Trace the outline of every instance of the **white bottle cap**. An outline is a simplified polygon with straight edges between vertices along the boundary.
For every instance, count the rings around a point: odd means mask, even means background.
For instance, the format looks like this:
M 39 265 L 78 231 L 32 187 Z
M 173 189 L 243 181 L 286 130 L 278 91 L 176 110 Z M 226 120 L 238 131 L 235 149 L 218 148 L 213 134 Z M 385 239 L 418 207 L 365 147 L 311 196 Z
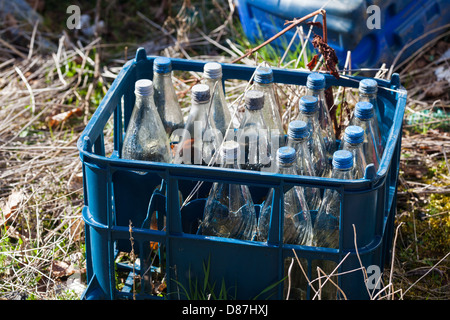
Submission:
M 135 93 L 136 95 L 145 96 L 152 95 L 153 93 L 153 83 L 151 80 L 147 79 L 142 79 L 135 82 Z
M 210 100 L 210 89 L 208 85 L 202 84 L 197 84 L 192 87 L 192 99 L 196 102 L 202 103 Z
M 222 77 L 222 65 L 216 62 L 209 62 L 204 65 L 204 74 L 205 78 L 213 79 L 217 79 Z

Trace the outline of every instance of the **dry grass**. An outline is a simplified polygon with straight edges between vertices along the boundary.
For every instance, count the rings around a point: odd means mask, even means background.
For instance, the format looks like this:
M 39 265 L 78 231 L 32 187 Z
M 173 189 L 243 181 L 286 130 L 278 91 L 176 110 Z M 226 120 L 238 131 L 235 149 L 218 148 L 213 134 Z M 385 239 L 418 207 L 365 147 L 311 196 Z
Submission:
M 123 57 L 132 58 L 135 48 L 131 45 L 120 54 L 108 55 L 111 45 L 96 37 L 83 42 L 65 33 L 49 35 L 57 42 L 50 53 L 44 51 L 43 35 L 38 24 L 24 22 L 20 24 L 21 42 L 0 43 L 0 49 L 4 54 L 0 59 L 0 232 L 0 297 L 8 299 L 29 298 L 39 299 L 74 298 L 78 297 L 66 291 L 67 280 L 77 276 L 84 277 L 84 228 L 81 213 L 83 202 L 81 165 L 76 147 L 76 142 L 99 101 L 124 63 Z M 412 128 L 405 125 L 400 176 L 396 251 L 392 266 L 385 275 L 389 278 L 384 297 L 391 299 L 449 299 L 449 208 L 439 202 L 448 195 L 450 140 L 447 129 Z M 239 34 L 234 25 L 233 8 L 226 2 L 220 1 L 210 10 L 221 17 L 223 22 L 210 28 L 203 23 L 207 12 L 182 6 L 178 14 L 162 23 L 150 20 L 146 14 L 136 13 L 136 20 L 150 33 L 164 33 L 158 41 L 140 43 L 150 52 L 154 51 L 167 56 L 211 60 L 229 62 L 242 55 L 245 49 L 232 40 Z M 449 46 L 448 37 L 441 37 L 393 70 L 400 73 L 408 92 L 408 113 L 436 107 L 449 108 L 448 82 L 436 82 L 434 72 L 440 65 L 448 66 L 448 59 L 437 63 L 438 58 Z M 303 93 L 296 88 L 284 86 L 277 91 L 287 107 L 283 112 L 283 118 L 286 123 L 295 116 L 297 99 Z M 227 82 L 229 102 L 238 105 L 245 83 Z M 200 74 L 191 73 L 174 77 L 177 92 L 186 92 L 193 84 L 185 81 L 187 77 L 200 78 Z M 258 65 L 264 62 L 260 54 L 252 58 L 242 59 L 243 63 Z M 0 29 L 5 35 L 12 25 L 2 24 Z M 343 90 L 335 90 L 335 101 L 340 101 Z M 282 61 L 288 66 L 298 65 L 299 61 Z M 348 102 L 352 101 L 354 92 L 346 91 Z M 380 69 L 378 76 L 385 77 L 388 69 Z M 436 57 L 434 61 L 429 61 L 430 54 Z M 423 239 L 437 244 L 424 244 Z M 105 137 L 111 137 L 110 132 L 106 132 Z M 298 59 L 305 59 L 302 52 Z M 129 44 L 119 44 L 119 48 Z

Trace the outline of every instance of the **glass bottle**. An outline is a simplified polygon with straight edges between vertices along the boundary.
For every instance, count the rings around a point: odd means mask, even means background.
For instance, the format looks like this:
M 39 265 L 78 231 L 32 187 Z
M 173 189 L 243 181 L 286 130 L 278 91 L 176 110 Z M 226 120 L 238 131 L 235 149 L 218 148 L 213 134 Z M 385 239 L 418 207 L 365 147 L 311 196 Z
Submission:
M 304 195 L 303 188 L 299 186 L 294 186 L 284 194 L 284 209 L 283 242 L 290 244 L 307 245 L 309 246 L 313 244 L 313 233 L 310 213 Z M 294 148 L 290 147 L 283 147 L 278 149 L 277 154 L 277 159 L 278 173 L 283 174 L 296 175 L 295 163 L 296 161 L 296 152 Z M 273 187 L 269 192 L 261 211 L 258 223 L 258 237 L 260 241 L 267 241 L 272 211 L 272 206 L 274 193 Z
M 355 106 L 353 116 L 350 122 L 350 125 L 355 125 L 361 127 L 365 132 L 363 145 L 363 149 L 365 157 L 367 164 L 373 163 L 376 171 L 378 169 L 381 159 L 383 152 L 379 143 L 379 133 L 376 127 L 374 116 L 374 112 L 373 105 L 369 102 L 358 102 Z
M 271 139 L 271 143 L 274 147 L 275 150 L 285 145 L 284 131 L 281 119 L 280 111 L 280 107 L 275 95 L 273 80 L 273 72 L 271 68 L 267 67 L 258 67 L 255 72 L 254 81 L 255 89 L 264 92 L 264 103 L 263 114 L 264 120 L 269 131 L 269 136 Z M 278 143 L 278 145 L 274 144 Z
M 365 173 L 365 169 L 367 165 L 363 149 L 364 135 L 364 131 L 361 127 L 357 126 L 348 126 L 345 130 L 344 137 L 344 141 L 342 149 L 350 151 L 353 155 L 353 173 L 354 179 L 359 179 L 364 178 Z
M 330 173 L 330 168 L 322 134 L 318 120 L 318 98 L 313 96 L 304 96 L 300 98 L 299 105 L 299 114 L 297 119 L 306 122 L 309 130 L 309 134 L 308 145 L 313 162 L 314 169 L 318 177 L 329 177 Z
M 333 154 L 336 149 L 336 139 L 332 122 L 328 108 L 326 104 L 324 91 L 325 89 L 325 75 L 315 72 L 308 75 L 306 84 L 307 90 L 307 95 L 314 96 L 318 98 L 318 121 L 321 129 L 324 142 L 328 157 L 332 157 Z
M 135 82 L 135 94 L 136 98 L 135 103 L 126 132 L 122 148 L 122 158 L 127 159 L 141 160 L 170 163 L 171 162 L 169 141 L 164 129 L 163 124 L 160 118 L 153 99 L 153 84 L 151 80 L 143 79 Z
M 210 105 L 210 94 L 209 87 L 205 84 L 197 84 L 192 87 L 191 91 L 192 97 L 191 108 L 179 143 L 177 144 L 174 159 L 174 163 L 208 165 L 215 152 L 217 141 L 215 130 L 208 121 L 208 109 Z
M 172 72 L 171 60 L 166 57 L 158 57 L 154 59 L 153 66 L 154 99 L 159 114 L 164 126 L 166 132 L 169 137 L 171 136 L 172 132 L 179 128 L 183 128 L 184 124 L 183 116 L 173 84 L 171 76 Z
M 222 81 L 222 67 L 220 63 L 214 62 L 209 62 L 204 65 L 203 74 L 205 79 L 204 83 L 208 85 L 210 89 L 212 100 L 211 108 L 209 114 L 209 120 L 218 131 L 222 134 L 222 138 L 225 139 L 228 127 L 231 121 L 231 117 L 229 109 L 227 103 L 225 99 L 225 95 L 223 86 Z M 233 129 L 231 125 L 230 130 L 230 136 Z M 213 91 L 215 86 L 215 91 Z
M 340 196 L 339 192 L 333 189 L 326 189 L 323 197 L 322 202 L 317 214 L 314 225 L 314 237 L 315 245 L 319 247 L 335 248 L 339 248 L 339 231 L 340 209 Z M 347 150 L 338 150 L 333 155 L 333 163 L 332 178 L 337 179 L 353 179 L 353 156 L 351 152 Z
M 237 133 L 237 141 L 243 148 L 244 152 L 240 154 L 240 159 L 239 159 L 242 169 L 259 171 L 262 170 L 269 170 L 272 164 L 271 157 L 271 151 L 270 142 L 266 125 L 263 117 L 262 110 L 264 106 L 264 100 L 265 98 L 263 92 L 255 90 L 250 90 L 245 93 L 245 112 L 240 126 Z
M 287 146 L 296 149 L 296 170 L 298 175 L 311 176 L 316 176 L 312 161 L 311 155 L 308 146 L 309 131 L 306 122 L 299 120 L 294 120 L 289 123 L 287 137 Z M 318 209 L 321 200 L 319 188 L 310 188 L 304 188 L 305 196 L 309 209 L 314 210 Z
M 359 102 L 369 102 L 373 105 L 373 109 L 374 115 L 373 120 L 374 124 L 373 125 L 375 129 L 378 133 L 378 138 L 377 145 L 381 155 L 382 154 L 385 143 L 383 136 L 381 134 L 380 128 L 379 121 L 382 120 L 381 116 L 381 112 L 377 100 L 377 95 L 378 87 L 377 82 L 373 79 L 362 79 L 359 84 Z
M 256 230 L 256 214 L 254 206 L 248 186 L 244 185 L 214 182 L 205 205 L 204 216 L 198 232 L 204 235 L 223 237 L 244 240 L 253 240 Z M 238 161 L 239 144 L 234 140 L 223 142 L 220 154 L 222 158 L 222 168 L 227 169 L 240 169 Z

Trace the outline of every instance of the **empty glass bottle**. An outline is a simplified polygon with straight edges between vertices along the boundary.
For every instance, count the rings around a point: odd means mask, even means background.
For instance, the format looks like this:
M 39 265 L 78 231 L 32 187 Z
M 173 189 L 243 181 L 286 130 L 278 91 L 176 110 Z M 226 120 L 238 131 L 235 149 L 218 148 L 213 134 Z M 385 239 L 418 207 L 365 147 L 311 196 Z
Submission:
M 211 106 L 209 113 L 209 120 L 217 130 L 219 130 L 225 140 L 227 130 L 231 120 L 231 116 L 225 98 L 224 90 L 222 82 L 222 67 L 220 63 L 214 62 L 209 62 L 204 65 L 204 69 L 203 74 L 205 79 L 205 83 L 209 86 L 212 99 Z M 230 136 L 234 128 L 230 126 Z M 215 86 L 215 91 L 213 91 Z
M 174 158 L 174 163 L 194 164 L 207 165 L 214 154 L 216 148 L 217 140 L 215 130 L 208 121 L 208 116 L 207 114 L 210 103 L 210 94 L 209 87 L 205 84 L 198 84 L 193 86 L 191 90 L 192 98 L 191 108 L 184 128 L 182 137 L 176 147 L 176 150 Z
M 359 102 L 370 102 L 373 106 L 374 118 L 373 116 L 374 127 L 378 133 L 378 140 L 377 142 L 378 148 L 382 153 L 385 143 L 384 139 L 381 134 L 379 122 L 382 118 L 381 117 L 381 112 L 377 100 L 377 93 L 378 89 L 377 82 L 373 79 L 362 79 L 359 84 Z
M 313 162 L 314 169 L 318 177 L 328 177 L 330 173 L 330 168 L 322 134 L 318 120 L 318 98 L 313 96 L 304 96 L 300 98 L 299 105 L 299 115 L 296 119 L 306 122 L 309 130 L 309 134 L 308 145 Z
M 245 113 L 237 134 L 237 141 L 243 148 L 245 154 L 241 154 L 239 159 L 242 169 L 259 171 L 265 168 L 270 168 L 271 164 L 271 151 L 270 142 L 266 125 L 263 117 L 262 110 L 264 106 L 264 100 L 265 98 L 263 92 L 255 90 L 250 90 L 245 93 Z
M 244 185 L 214 182 L 205 205 L 204 213 L 204 217 L 199 229 L 199 234 L 245 240 L 253 240 L 256 230 L 256 215 L 254 206 L 248 186 Z M 222 167 L 226 169 L 240 169 L 238 161 L 239 144 L 234 141 L 225 141 L 221 147 Z
M 304 195 L 303 187 L 295 186 L 284 193 L 284 210 L 283 239 L 284 243 L 303 245 L 313 245 L 313 233 L 310 213 Z M 274 192 L 272 188 L 269 192 L 260 214 L 258 225 L 258 239 L 261 241 L 267 241 L 272 211 Z M 295 149 L 290 147 L 283 147 L 278 149 L 277 154 L 277 159 L 278 173 L 294 175 L 297 174 L 295 169 L 296 155 Z
M 271 139 L 271 143 L 274 147 L 275 150 L 283 146 L 285 142 L 284 135 L 284 131 L 280 114 L 280 107 L 275 95 L 273 80 L 273 72 L 271 68 L 267 67 L 260 67 L 256 69 L 254 79 L 255 89 L 264 92 L 264 107 L 262 112 L 266 125 L 269 130 L 269 136 Z M 278 143 L 278 145 L 274 144 Z
M 135 103 L 127 129 L 122 148 L 122 157 L 126 159 L 144 160 L 169 163 L 171 162 L 169 141 L 160 118 L 153 99 L 153 84 L 151 80 L 143 79 L 135 82 L 135 94 L 136 98 Z
M 309 131 L 306 122 L 299 120 L 294 120 L 289 123 L 287 137 L 287 146 L 296 149 L 296 170 L 298 175 L 311 176 L 316 176 L 312 161 L 311 155 L 308 146 Z M 321 199 L 320 194 L 320 188 L 304 188 L 305 196 L 309 210 L 315 210 L 319 207 Z
M 333 189 L 326 189 L 323 197 L 322 202 L 317 214 L 314 225 L 314 237 L 315 245 L 319 247 L 335 248 L 339 248 L 339 231 L 340 209 L 340 196 L 339 192 Z M 353 179 L 353 154 L 347 150 L 337 150 L 333 156 L 333 163 L 332 178 L 337 179 Z
M 169 137 L 170 137 L 173 131 L 184 126 L 184 122 L 182 113 L 171 77 L 172 70 L 170 58 L 165 57 L 158 57 L 154 59 L 153 66 L 154 100 L 159 114 L 164 126 L 165 130 Z
M 365 170 L 367 164 L 366 161 L 363 149 L 364 135 L 364 131 L 361 127 L 357 126 L 349 126 L 345 129 L 343 145 L 341 149 L 351 151 L 353 155 L 353 173 L 354 179 L 359 179 L 364 178 Z
M 379 165 L 382 155 L 382 147 L 377 141 L 379 142 L 379 132 L 377 129 L 374 118 L 374 112 L 373 105 L 369 102 L 358 102 L 355 106 L 354 113 L 349 125 L 355 125 L 361 127 L 365 132 L 363 145 L 363 149 L 367 164 L 373 163 L 376 171 L 378 169 Z
M 332 157 L 333 154 L 336 149 L 336 139 L 332 122 L 328 108 L 326 104 L 324 91 L 325 89 L 325 75 L 315 72 L 308 75 L 306 84 L 307 90 L 307 95 L 314 96 L 318 98 L 318 121 L 321 129 L 324 142 L 328 157 Z

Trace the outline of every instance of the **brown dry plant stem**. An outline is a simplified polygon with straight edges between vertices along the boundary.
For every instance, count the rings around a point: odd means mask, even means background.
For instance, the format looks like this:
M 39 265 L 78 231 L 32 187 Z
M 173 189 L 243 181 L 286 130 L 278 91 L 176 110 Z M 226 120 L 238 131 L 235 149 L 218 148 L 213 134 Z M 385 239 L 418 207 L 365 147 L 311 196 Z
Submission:
M 319 9 L 299 19 L 295 19 L 292 21 L 287 21 L 286 24 L 289 23 L 291 24 L 261 44 L 254 48 L 249 50 L 244 54 L 232 61 L 232 63 L 236 63 L 258 51 L 260 49 L 273 41 L 293 28 L 296 27 L 303 22 L 317 15 L 321 14 L 323 17 L 323 23 L 324 21 L 323 29 L 324 41 L 326 42 L 327 37 L 326 30 L 326 11 L 323 9 Z

